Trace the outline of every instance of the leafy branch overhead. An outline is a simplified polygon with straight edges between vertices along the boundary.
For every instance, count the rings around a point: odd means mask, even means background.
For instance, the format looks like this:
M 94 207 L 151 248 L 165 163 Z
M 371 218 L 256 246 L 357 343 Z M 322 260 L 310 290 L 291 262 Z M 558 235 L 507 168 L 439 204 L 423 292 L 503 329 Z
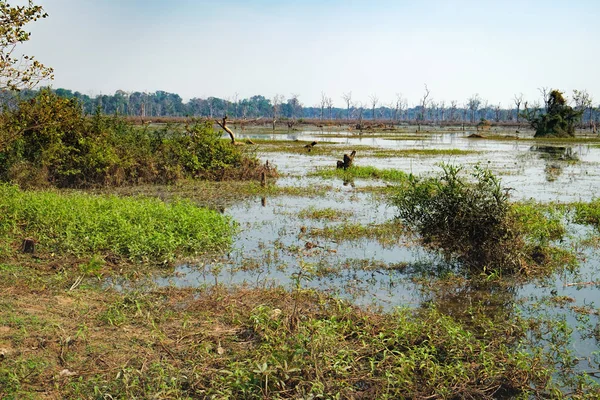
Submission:
M 32 56 L 24 55 L 17 56 L 14 54 L 17 47 L 30 39 L 31 33 L 24 30 L 25 24 L 47 17 L 42 7 L 34 4 L 31 0 L 24 6 L 12 6 L 4 0 L 0 0 L 0 90 L 17 90 L 34 87 L 41 81 L 47 79 L 53 79 L 53 69 L 45 66 Z

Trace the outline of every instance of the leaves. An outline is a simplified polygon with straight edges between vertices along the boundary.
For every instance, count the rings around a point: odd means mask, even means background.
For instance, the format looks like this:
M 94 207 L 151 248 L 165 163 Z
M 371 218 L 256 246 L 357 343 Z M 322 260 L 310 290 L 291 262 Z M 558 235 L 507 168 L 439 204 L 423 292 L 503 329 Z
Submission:
M 53 79 L 53 69 L 45 66 L 31 56 L 26 55 L 18 56 L 12 56 L 18 45 L 30 40 L 31 34 L 22 28 L 28 23 L 36 21 L 47 16 L 42 7 L 33 4 L 32 0 L 25 6 L 11 6 L 4 0 L 0 0 L 0 90 L 17 90 L 34 87 L 41 81 L 47 79 Z

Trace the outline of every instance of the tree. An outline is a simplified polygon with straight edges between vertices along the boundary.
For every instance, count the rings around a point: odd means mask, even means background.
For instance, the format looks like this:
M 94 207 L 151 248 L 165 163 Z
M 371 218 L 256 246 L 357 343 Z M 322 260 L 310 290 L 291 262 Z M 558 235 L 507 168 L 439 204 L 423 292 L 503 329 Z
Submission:
M 536 131 L 535 137 L 551 136 L 560 137 L 570 137 L 574 136 L 575 130 L 575 125 L 581 117 L 584 111 L 578 111 L 567 105 L 567 101 L 559 90 L 554 89 L 548 92 L 546 103 L 545 112 L 539 107 L 529 109 L 526 102 L 524 116 Z
M 352 105 L 352 93 L 351 91 L 343 94 L 342 97 L 347 107 L 347 118 L 349 119 L 351 118 L 350 113 L 350 109 Z
M 425 92 L 420 102 L 421 110 L 419 121 L 425 121 L 425 114 L 427 107 L 428 103 L 432 100 L 428 100 L 428 99 L 430 95 L 430 91 L 427 86 L 427 84 L 425 84 Z M 419 131 L 420 129 L 420 123 L 419 125 Z
M 284 96 L 280 94 L 276 94 L 273 99 L 272 102 L 272 128 L 274 132 L 276 124 L 276 123 L 278 116 L 280 112 L 281 105 L 284 99 Z
M 523 95 L 522 93 L 518 95 L 514 95 L 513 99 L 514 103 L 517 108 L 516 118 L 516 122 L 519 123 L 520 113 L 520 109 L 521 105 L 523 102 Z
M 375 120 L 376 120 L 376 114 L 375 110 L 377 106 L 379 101 L 378 97 L 374 94 L 372 94 L 369 98 L 372 110 L 372 119 Z
M 582 116 L 586 110 L 589 110 L 589 125 L 591 130 L 593 124 L 593 120 L 592 116 L 593 112 L 593 99 L 586 90 L 573 90 L 573 99 L 575 103 L 575 109 L 582 112 Z
M 35 86 L 44 79 L 53 79 L 53 69 L 45 66 L 32 56 L 25 55 L 17 56 L 13 54 L 18 45 L 30 40 L 30 33 L 22 29 L 29 22 L 48 17 L 41 6 L 34 5 L 31 0 L 24 6 L 11 6 L 4 0 L 0 0 L 0 90 L 14 90 L 29 89 Z
M 475 114 L 479 108 L 481 104 L 481 99 L 480 99 L 478 94 L 475 94 L 469 98 L 467 102 L 468 109 L 471 111 L 471 123 L 475 123 Z

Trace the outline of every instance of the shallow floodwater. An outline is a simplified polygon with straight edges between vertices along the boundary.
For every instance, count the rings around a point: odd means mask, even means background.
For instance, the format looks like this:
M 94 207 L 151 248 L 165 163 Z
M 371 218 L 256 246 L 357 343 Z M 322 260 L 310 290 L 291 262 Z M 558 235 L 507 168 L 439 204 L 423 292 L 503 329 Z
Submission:
M 325 180 L 306 176 L 316 169 L 336 165 L 333 157 L 272 153 L 258 155 L 276 165 L 283 176 L 276 185 L 305 187 L 321 184 L 328 184 L 333 189 L 324 196 L 299 196 L 257 197 L 224 210 L 240 225 L 231 253 L 225 257 L 196 265 L 180 265 L 172 276 L 157 278 L 158 285 L 203 287 L 218 284 L 264 287 L 277 286 L 316 288 L 347 299 L 359 305 L 375 306 L 389 309 L 399 306 L 417 307 L 433 300 L 419 282 L 429 274 L 433 280 L 440 271 L 423 272 L 422 266 L 440 265 L 437 259 L 408 238 L 401 236 L 390 244 L 383 244 L 372 238 L 338 241 L 308 235 L 311 229 L 340 226 L 351 223 L 364 225 L 385 223 L 394 219 L 396 210 L 376 196 L 359 191 L 362 186 L 383 185 L 387 183 L 357 180 L 352 187 L 338 180 Z M 285 135 L 249 135 L 253 138 L 332 142 L 339 144 L 341 153 L 351 151 L 356 144 L 393 149 L 450 149 L 473 150 L 478 152 L 464 156 L 367 158 L 357 154 L 355 164 L 398 169 L 417 174 L 429 174 L 439 171 L 438 163 L 445 162 L 467 166 L 477 164 L 486 165 L 500 176 L 504 186 L 510 187 L 513 198 L 543 201 L 588 201 L 598 196 L 600 177 L 600 148 L 592 144 L 557 145 L 516 139 L 492 140 L 467 138 L 469 133 L 435 134 L 420 140 L 393 140 L 382 138 L 359 137 L 340 132 L 325 137 L 318 132 L 304 132 Z M 595 360 L 600 334 L 598 315 L 600 300 L 600 257 L 598 249 L 586 248 L 580 250 L 580 266 L 576 272 L 562 272 L 546 279 L 515 287 L 504 307 L 515 308 L 528 315 L 545 315 L 564 320 L 573 331 L 573 355 L 583 361 L 579 369 L 597 368 L 599 360 Z M 351 216 L 335 221 L 322 221 L 303 218 L 298 214 L 311 207 L 317 209 L 329 208 L 342 211 Z M 467 288 L 461 296 L 446 300 L 448 307 L 464 307 L 490 293 L 473 293 Z M 585 235 L 586 229 L 574 227 L 576 235 Z

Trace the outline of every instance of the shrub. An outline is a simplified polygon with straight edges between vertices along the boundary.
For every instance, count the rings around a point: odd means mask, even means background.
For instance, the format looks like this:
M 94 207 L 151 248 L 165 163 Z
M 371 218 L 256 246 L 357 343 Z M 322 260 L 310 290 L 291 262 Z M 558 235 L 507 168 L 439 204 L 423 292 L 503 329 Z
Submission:
M 0 122 L 0 180 L 17 182 L 22 186 L 39 186 L 45 184 L 61 187 L 76 187 L 99 186 L 145 183 L 167 183 L 186 178 L 219 179 L 259 179 L 262 169 L 257 159 L 246 155 L 237 147 L 222 139 L 220 133 L 214 131 L 210 122 L 195 122 L 186 126 L 168 125 L 160 129 L 133 126 L 120 117 L 97 114 L 90 118 L 84 115 L 77 100 L 61 98 L 49 90 L 43 90 L 34 98 L 21 102 L 17 108 L 4 113 Z
M 526 109 L 523 115 L 529 122 L 532 128 L 536 130 L 535 137 L 553 136 L 558 137 L 572 137 L 575 133 L 575 126 L 582 116 L 583 111 L 578 111 L 567 105 L 567 101 L 559 90 L 552 90 L 549 95 L 546 105 L 546 112 L 542 114 L 540 109 Z
M 473 173 L 474 183 L 464 182 L 459 176 L 460 168 L 449 165 L 442 165 L 441 177 L 419 179 L 411 175 L 407 185 L 392 199 L 399 212 L 398 217 L 419 235 L 426 246 L 438 249 L 446 256 L 455 258 L 472 270 L 501 270 L 514 272 L 520 268 L 524 243 L 515 223 L 510 206 L 508 193 L 501 188 L 500 181 L 489 170 L 476 167 Z

